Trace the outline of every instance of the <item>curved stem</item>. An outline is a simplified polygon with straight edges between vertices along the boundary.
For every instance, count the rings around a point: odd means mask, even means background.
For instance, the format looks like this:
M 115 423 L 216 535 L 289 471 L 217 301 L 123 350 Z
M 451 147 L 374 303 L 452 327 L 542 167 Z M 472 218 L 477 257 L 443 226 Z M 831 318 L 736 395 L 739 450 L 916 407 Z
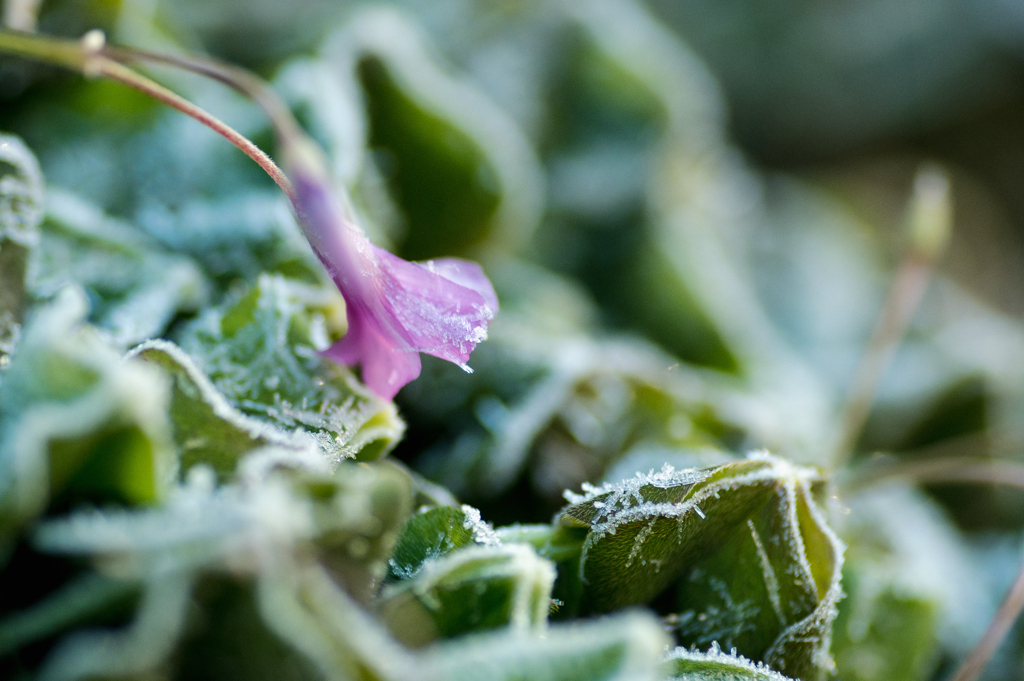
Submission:
M 277 133 L 281 138 L 289 140 L 304 135 L 289 108 L 264 80 L 247 70 L 218 60 L 202 57 L 156 53 L 142 49 L 110 46 L 103 49 L 103 55 L 122 63 L 148 62 L 169 65 L 196 73 L 210 78 L 222 83 L 253 100 L 266 114 L 271 120 Z
M 911 251 L 901 262 L 871 338 L 854 375 L 853 383 L 849 389 L 841 421 L 841 432 L 833 464 L 833 471 L 844 467 L 852 454 L 857 440 L 865 424 L 878 387 L 885 372 L 890 364 L 924 294 L 931 276 L 932 262 Z
M 79 72 L 88 77 L 105 77 L 137 90 L 191 117 L 221 135 L 258 164 L 278 185 L 294 204 L 295 196 L 290 182 L 283 172 L 270 157 L 247 138 L 211 114 L 161 85 L 104 55 L 105 50 L 101 33 L 91 32 L 80 41 L 61 40 L 11 31 L 0 31 L 0 51 L 48 63 Z
M 1024 568 L 1022 568 L 1014 583 L 982 638 L 956 672 L 951 681 L 975 681 L 980 675 L 984 668 L 1013 626 L 1024 606 Z
M 868 345 L 853 377 L 840 423 L 840 434 L 832 459 L 832 471 L 841 470 L 848 462 L 867 419 L 878 387 L 902 340 L 927 289 L 935 263 L 947 244 L 952 226 L 952 209 L 949 180 L 945 171 L 926 163 L 917 173 L 909 208 L 910 248 L 902 259 Z
M 247 138 L 209 113 L 173 92 L 121 64 L 104 58 L 102 63 L 96 65 L 97 71 L 100 75 L 140 91 L 177 110 L 193 118 L 221 135 L 257 163 L 275 182 L 294 204 L 295 198 L 292 186 L 285 174 L 268 155 Z
M 943 459 L 923 460 L 880 466 L 880 470 L 859 475 L 843 486 L 845 491 L 854 492 L 886 480 L 895 479 L 905 479 L 923 483 L 979 483 L 1008 486 L 1024 490 L 1024 465 L 1012 461 L 954 457 Z M 1024 608 L 1024 565 L 1023 563 L 1015 581 L 1001 604 L 983 636 L 966 659 L 957 670 L 950 681 L 975 681 L 1008 634 Z
M 842 486 L 844 493 L 855 493 L 886 480 L 901 479 L 922 483 L 977 483 L 1009 486 L 1024 490 L 1024 465 L 1012 461 L 987 459 L 972 457 L 949 457 L 943 458 L 911 461 L 880 465 L 866 465 L 860 468 L 867 470 L 853 474 Z

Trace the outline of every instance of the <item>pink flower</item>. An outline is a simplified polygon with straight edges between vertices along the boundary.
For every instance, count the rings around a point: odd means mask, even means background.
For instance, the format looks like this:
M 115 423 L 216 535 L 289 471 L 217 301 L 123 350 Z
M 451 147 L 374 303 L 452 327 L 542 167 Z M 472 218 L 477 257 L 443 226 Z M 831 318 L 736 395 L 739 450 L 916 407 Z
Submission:
M 346 211 L 334 191 L 322 156 L 306 139 L 294 144 L 288 155 L 288 173 L 294 188 L 294 205 L 306 237 L 338 287 L 347 304 L 348 332 L 322 354 L 345 365 L 361 364 L 363 381 L 378 395 L 390 400 L 402 386 L 416 378 L 421 372 L 420 351 L 445 359 L 470 372 L 467 362 L 476 344 L 485 339 L 487 327 L 499 308 L 493 287 L 478 264 L 450 257 L 421 263 L 410 263 L 370 243 L 362 230 L 346 217 Z

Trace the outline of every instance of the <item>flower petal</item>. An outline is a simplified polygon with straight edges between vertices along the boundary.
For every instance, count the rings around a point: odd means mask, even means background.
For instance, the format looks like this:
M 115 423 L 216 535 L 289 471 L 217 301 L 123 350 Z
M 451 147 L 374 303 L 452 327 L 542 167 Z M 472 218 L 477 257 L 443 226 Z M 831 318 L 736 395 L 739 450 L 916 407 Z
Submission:
M 376 317 L 362 306 L 349 304 L 347 309 L 348 319 L 348 330 L 343 338 L 321 353 L 325 357 L 350 366 L 357 364 L 362 365 L 362 380 L 374 393 L 386 399 L 392 399 L 401 387 L 419 376 L 421 369 L 421 361 L 417 352 L 388 325 L 382 326 Z
M 370 243 L 361 229 L 346 218 L 345 210 L 334 190 L 319 151 L 306 140 L 301 140 L 289 149 L 289 175 L 293 182 L 296 212 L 304 233 L 346 300 L 348 319 L 347 335 L 322 353 L 326 357 L 349 365 L 362 364 L 363 381 L 377 394 L 390 400 L 401 387 L 418 376 L 422 367 L 418 352 L 425 352 L 457 364 L 468 371 L 467 361 L 476 344 L 486 338 L 486 328 L 498 310 L 498 300 L 490 283 L 478 264 L 453 258 L 440 259 L 421 264 L 407 262 Z
M 497 298 L 489 282 L 475 263 L 453 259 L 423 263 L 410 263 L 374 246 L 382 274 L 382 305 L 404 331 L 411 346 L 417 350 L 451 361 L 464 367 L 477 343 L 485 339 L 487 326 L 497 312 Z

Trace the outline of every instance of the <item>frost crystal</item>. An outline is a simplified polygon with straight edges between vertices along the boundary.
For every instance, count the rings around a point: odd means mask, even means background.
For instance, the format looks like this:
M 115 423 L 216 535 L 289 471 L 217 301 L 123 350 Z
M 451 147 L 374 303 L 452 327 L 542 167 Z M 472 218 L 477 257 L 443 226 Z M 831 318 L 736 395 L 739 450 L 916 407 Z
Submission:
M 646 476 L 639 473 L 634 477 L 617 483 L 606 483 L 600 486 L 585 483 L 581 486 L 585 494 L 577 494 L 567 490 L 563 494 L 567 501 L 572 504 L 591 502 L 593 507 L 599 509 L 608 508 L 623 508 L 630 505 L 630 500 L 634 500 L 638 503 L 644 502 L 640 489 L 646 486 L 664 489 L 694 484 L 708 478 L 709 472 L 696 469 L 677 470 L 667 462 L 658 474 L 651 470 Z M 597 498 L 609 494 L 608 499 L 596 500 Z
M 762 662 L 754 662 L 738 654 L 734 647 L 729 653 L 723 652 L 717 642 L 712 642 L 708 650 L 704 652 L 678 647 L 666 655 L 666 661 L 684 661 L 698 663 L 710 663 L 736 671 L 727 678 L 752 678 L 761 681 L 791 681 L 789 678 L 771 669 Z M 689 675 L 675 678 L 688 679 Z
M 490 524 L 482 520 L 479 510 L 469 505 L 462 505 L 461 509 L 466 516 L 462 526 L 473 533 L 473 538 L 476 543 L 491 546 L 500 546 L 502 543 Z

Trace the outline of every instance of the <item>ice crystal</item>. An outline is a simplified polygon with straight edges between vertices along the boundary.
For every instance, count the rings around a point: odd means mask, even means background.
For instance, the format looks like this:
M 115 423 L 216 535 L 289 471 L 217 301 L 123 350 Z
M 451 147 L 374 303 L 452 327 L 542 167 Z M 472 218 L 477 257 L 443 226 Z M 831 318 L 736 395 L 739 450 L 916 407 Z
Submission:
M 741 655 L 734 648 L 728 653 L 723 651 L 717 641 L 713 641 L 706 652 L 678 647 L 668 653 L 666 657 L 667 662 L 680 661 L 699 663 L 709 663 L 717 667 L 692 675 L 684 672 L 682 676 L 673 677 L 679 679 L 720 679 L 751 678 L 760 681 L 792 681 L 789 678 L 773 670 L 762 662 L 754 662 Z
M 465 519 L 463 523 L 463 527 L 470 530 L 473 534 L 473 538 L 476 543 L 489 546 L 500 546 L 502 543 L 490 524 L 482 520 L 479 510 L 469 505 L 462 505 L 461 508 L 465 515 Z

